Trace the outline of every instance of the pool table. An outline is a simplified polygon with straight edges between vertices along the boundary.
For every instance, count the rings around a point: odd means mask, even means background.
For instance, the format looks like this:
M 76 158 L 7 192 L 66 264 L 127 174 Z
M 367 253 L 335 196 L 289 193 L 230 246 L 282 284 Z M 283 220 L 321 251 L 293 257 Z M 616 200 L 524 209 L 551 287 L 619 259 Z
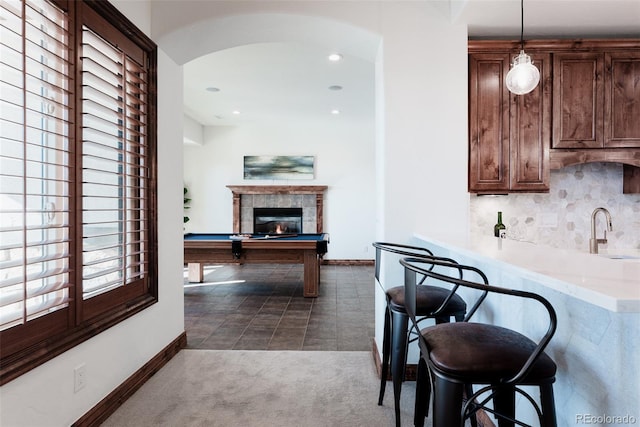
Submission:
M 189 233 L 184 235 L 184 262 L 188 264 L 188 281 L 193 282 L 203 282 L 203 264 L 220 263 L 255 263 L 304 264 L 304 282 L 303 293 L 304 297 L 317 297 L 320 279 L 320 265 L 322 257 L 326 254 L 330 236 L 326 233 L 280 235 L 282 234 L 266 235 L 231 234 Z

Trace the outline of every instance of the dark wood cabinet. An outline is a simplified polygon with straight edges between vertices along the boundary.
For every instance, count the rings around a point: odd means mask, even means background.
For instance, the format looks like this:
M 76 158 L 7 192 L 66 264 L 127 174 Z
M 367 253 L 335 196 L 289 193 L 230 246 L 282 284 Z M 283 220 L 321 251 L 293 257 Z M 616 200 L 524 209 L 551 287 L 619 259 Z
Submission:
M 605 54 L 604 117 L 604 147 L 640 147 L 640 50 L 633 51 L 611 52 Z
M 619 51 L 599 52 L 557 53 L 553 54 L 554 71 L 553 98 L 554 109 L 553 116 L 556 121 L 553 134 L 552 148 L 599 148 L 640 147 L 640 51 Z
M 545 192 L 549 190 L 549 171 L 575 164 L 590 162 L 616 162 L 625 164 L 623 183 L 624 193 L 640 191 L 640 108 L 640 39 L 579 40 L 539 40 L 527 41 L 525 49 L 541 72 L 541 81 L 538 87 L 529 94 L 517 96 L 509 93 L 504 82 L 512 59 L 521 48 L 518 41 L 492 40 L 469 40 L 469 165 L 468 188 L 473 193 Z
M 470 57 L 469 79 L 470 83 L 469 92 L 469 191 L 476 192 L 503 192 L 508 190 L 509 180 L 509 140 L 510 136 L 509 115 L 509 93 L 504 83 L 505 76 L 509 66 L 509 54 L 477 54 Z
M 604 99 L 603 83 L 604 59 L 603 53 L 558 53 L 553 55 L 553 112 L 554 122 L 552 148 L 599 148 L 603 147 Z
M 530 53 L 534 65 L 538 67 L 541 76 L 539 85 L 530 94 L 520 95 L 510 94 L 510 191 L 545 192 L 549 190 L 549 152 L 551 133 L 551 62 L 549 54 L 539 53 Z
M 550 130 L 550 62 L 548 53 L 532 55 L 532 59 L 541 72 L 541 81 L 537 88 L 529 94 L 518 96 L 511 94 L 504 83 L 512 59 L 518 52 L 514 51 L 507 53 L 483 53 L 470 55 L 469 62 L 469 176 L 468 187 L 470 192 L 479 193 L 500 193 L 520 191 L 537 192 L 548 191 L 549 170 L 548 165 Z

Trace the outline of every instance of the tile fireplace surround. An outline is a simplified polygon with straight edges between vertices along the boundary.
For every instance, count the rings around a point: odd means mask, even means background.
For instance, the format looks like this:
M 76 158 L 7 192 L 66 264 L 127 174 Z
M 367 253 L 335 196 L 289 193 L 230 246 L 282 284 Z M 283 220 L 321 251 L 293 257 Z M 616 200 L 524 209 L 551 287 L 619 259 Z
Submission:
M 253 233 L 253 207 L 301 207 L 303 211 L 303 233 L 323 233 L 323 212 L 324 196 L 327 186 L 256 185 L 251 186 L 239 185 L 227 185 L 233 195 L 233 233 Z

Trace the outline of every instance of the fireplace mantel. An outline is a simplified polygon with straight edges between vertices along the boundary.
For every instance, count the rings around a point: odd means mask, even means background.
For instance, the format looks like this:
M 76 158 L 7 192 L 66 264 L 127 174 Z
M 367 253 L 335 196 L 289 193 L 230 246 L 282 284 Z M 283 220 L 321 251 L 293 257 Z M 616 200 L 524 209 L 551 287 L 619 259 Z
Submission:
M 241 198 L 242 195 L 285 195 L 289 194 L 294 195 L 316 195 L 316 233 L 323 233 L 323 205 L 324 193 L 328 187 L 326 186 L 319 186 L 267 185 L 227 185 L 233 195 L 233 233 L 241 233 L 241 211 L 242 213 Z
M 230 185 L 226 186 L 231 190 L 234 195 L 249 194 L 316 194 L 323 195 L 328 187 L 326 186 L 303 186 L 281 185 Z

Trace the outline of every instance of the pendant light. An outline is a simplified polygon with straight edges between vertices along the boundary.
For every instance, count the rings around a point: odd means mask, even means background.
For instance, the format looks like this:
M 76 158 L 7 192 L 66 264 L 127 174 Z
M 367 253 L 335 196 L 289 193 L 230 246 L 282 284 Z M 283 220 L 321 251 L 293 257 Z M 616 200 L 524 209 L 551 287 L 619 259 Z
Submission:
M 529 55 L 524 52 L 524 44 L 523 31 L 524 23 L 523 0 L 521 0 L 521 35 L 520 39 L 521 43 L 521 49 L 519 55 L 515 57 L 511 68 L 506 77 L 506 83 L 508 90 L 517 95 L 521 95 L 529 93 L 538 85 L 540 77 L 539 71 L 533 64 Z

